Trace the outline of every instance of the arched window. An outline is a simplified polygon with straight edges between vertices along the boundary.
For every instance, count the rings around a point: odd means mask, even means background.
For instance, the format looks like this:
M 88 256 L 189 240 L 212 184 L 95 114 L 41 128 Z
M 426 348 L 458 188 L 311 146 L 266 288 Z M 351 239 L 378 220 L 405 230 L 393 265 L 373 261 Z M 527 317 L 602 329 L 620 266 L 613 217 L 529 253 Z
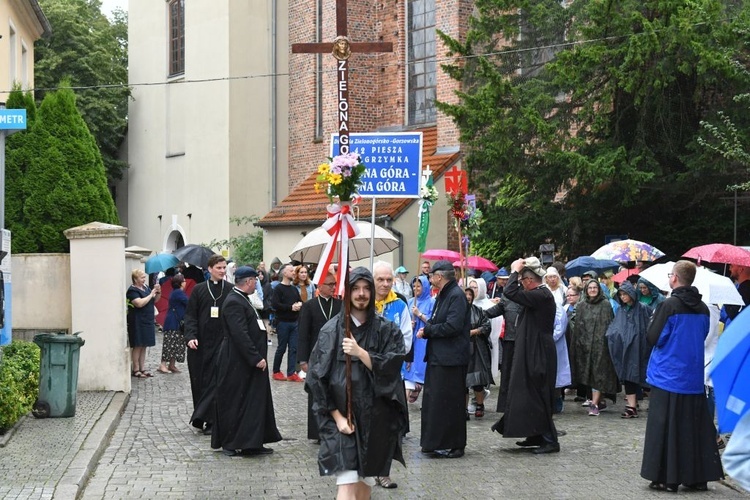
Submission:
M 185 27 L 184 0 L 169 0 L 169 7 L 169 76 L 173 76 L 183 74 L 185 70 Z

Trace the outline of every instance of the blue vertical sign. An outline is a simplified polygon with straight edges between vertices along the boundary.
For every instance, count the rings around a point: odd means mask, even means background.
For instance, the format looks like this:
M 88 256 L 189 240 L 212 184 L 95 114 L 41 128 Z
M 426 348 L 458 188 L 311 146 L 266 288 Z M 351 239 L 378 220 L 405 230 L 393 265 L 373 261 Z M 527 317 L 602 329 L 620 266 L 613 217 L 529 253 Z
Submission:
M 367 169 L 362 178 L 362 182 L 358 190 L 360 196 L 371 198 L 420 198 L 422 151 L 422 132 L 405 132 L 403 133 L 353 133 L 349 135 L 350 139 L 349 152 L 358 154 Z M 331 143 L 331 157 L 339 154 L 338 134 L 332 134 Z

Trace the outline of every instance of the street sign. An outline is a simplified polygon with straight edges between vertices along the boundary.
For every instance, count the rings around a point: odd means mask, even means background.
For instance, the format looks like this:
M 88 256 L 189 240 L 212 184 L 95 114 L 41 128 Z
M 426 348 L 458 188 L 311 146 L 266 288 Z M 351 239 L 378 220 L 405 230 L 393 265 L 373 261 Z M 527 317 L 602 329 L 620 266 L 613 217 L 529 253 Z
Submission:
M 27 128 L 26 115 L 26 109 L 0 109 L 0 130 L 24 130 Z
M 367 168 L 358 191 L 360 196 L 371 198 L 420 198 L 420 191 L 422 148 L 422 132 L 405 132 L 403 133 L 350 133 L 350 152 L 359 154 L 362 162 Z M 332 134 L 331 143 L 331 157 L 339 155 L 339 143 L 337 134 Z

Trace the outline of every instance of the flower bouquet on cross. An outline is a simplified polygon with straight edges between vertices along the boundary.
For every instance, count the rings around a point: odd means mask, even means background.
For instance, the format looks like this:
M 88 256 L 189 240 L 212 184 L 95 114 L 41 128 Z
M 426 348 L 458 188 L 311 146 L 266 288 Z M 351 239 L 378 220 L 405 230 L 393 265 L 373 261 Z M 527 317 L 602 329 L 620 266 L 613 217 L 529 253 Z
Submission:
M 320 164 L 317 169 L 318 175 L 316 178 L 315 188 L 316 194 L 324 190 L 332 203 L 339 201 L 351 201 L 356 194 L 359 187 L 362 176 L 366 169 L 359 155 L 355 153 L 346 153 L 329 158 L 329 162 Z
M 483 215 L 480 209 L 476 205 L 476 199 L 474 195 L 470 195 L 460 191 L 456 191 L 447 193 L 448 201 L 452 215 L 454 219 L 454 225 L 457 231 L 461 245 L 462 262 L 464 259 L 463 255 L 468 255 L 470 247 L 471 239 L 479 236 Z

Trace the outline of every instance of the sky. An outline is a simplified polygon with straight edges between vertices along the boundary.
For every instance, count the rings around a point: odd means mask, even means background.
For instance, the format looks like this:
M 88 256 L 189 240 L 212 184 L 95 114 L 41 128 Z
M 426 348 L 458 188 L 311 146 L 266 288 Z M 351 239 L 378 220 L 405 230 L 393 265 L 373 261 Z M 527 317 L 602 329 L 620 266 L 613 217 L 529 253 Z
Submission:
M 127 11 L 128 7 L 128 0 L 102 0 L 102 6 L 101 10 L 105 15 L 109 15 L 113 9 L 119 7 L 125 11 Z

